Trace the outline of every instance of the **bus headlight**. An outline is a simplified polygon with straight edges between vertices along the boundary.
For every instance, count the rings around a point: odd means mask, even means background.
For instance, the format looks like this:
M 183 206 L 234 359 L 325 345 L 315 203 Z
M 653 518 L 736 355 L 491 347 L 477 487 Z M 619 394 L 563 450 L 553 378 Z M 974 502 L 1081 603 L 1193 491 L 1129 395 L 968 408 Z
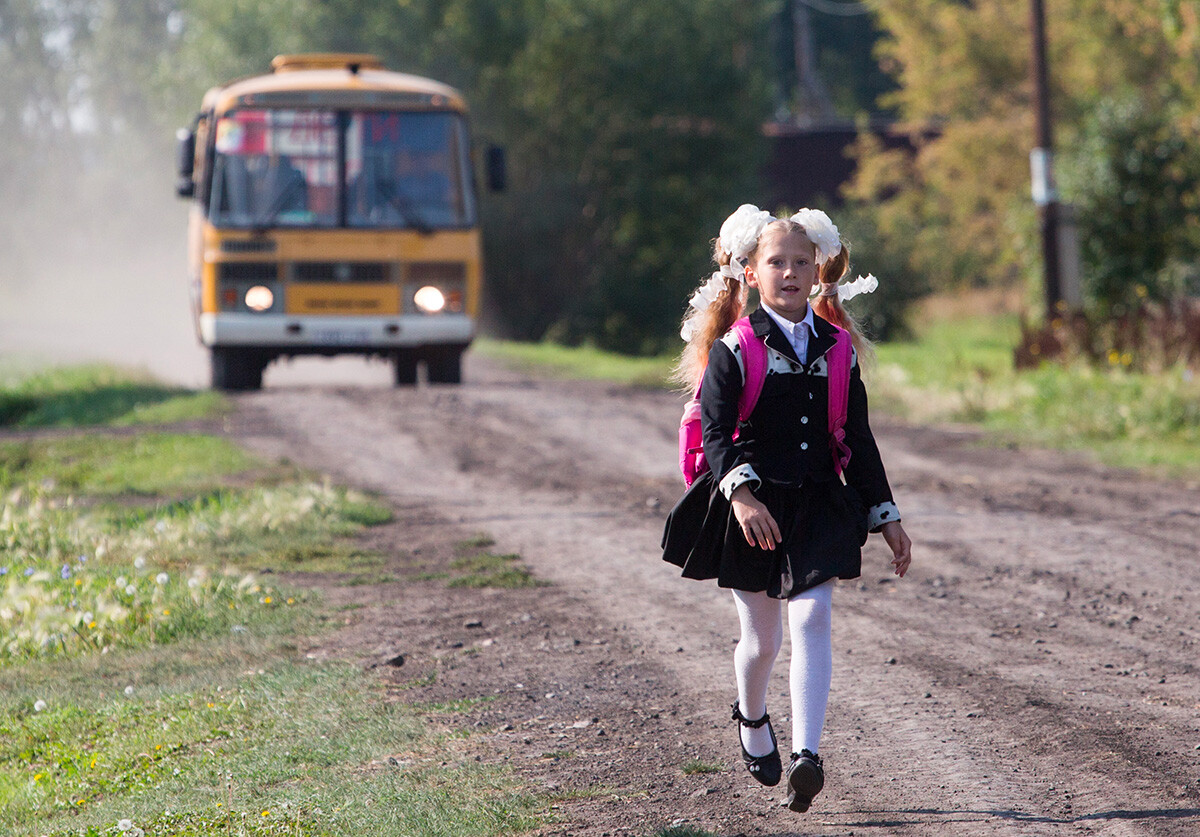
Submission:
M 244 300 L 246 307 L 256 312 L 262 312 L 268 310 L 274 306 L 274 295 L 271 289 L 263 285 L 256 285 L 249 288 L 245 293 Z
M 428 314 L 438 313 L 446 307 L 446 298 L 438 288 L 431 286 L 423 286 L 414 293 L 413 301 L 419 310 Z

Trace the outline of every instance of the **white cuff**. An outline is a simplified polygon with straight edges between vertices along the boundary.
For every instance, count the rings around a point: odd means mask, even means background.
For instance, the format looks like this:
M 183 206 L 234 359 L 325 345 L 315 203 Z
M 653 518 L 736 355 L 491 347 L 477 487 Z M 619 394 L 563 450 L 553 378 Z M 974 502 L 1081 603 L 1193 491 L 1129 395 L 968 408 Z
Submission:
M 897 506 L 892 502 L 885 502 L 874 506 L 868 510 L 868 530 L 872 532 L 878 531 L 881 526 L 886 523 L 900 520 L 901 519 Z
M 748 482 L 753 482 L 752 489 L 761 485 L 761 480 L 757 475 L 752 466 L 748 464 L 742 464 L 729 471 L 719 484 L 719 488 L 727 499 L 731 499 L 732 493 L 741 485 Z

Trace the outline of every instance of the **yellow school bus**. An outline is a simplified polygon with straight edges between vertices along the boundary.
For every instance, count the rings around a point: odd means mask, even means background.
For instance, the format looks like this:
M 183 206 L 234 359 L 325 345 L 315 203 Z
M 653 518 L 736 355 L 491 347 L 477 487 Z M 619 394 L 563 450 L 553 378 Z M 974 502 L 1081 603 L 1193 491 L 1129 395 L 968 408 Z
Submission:
M 197 335 L 211 353 L 211 380 L 215 389 L 259 389 L 266 365 L 283 356 L 355 354 L 391 360 L 396 385 L 416 384 L 420 366 L 431 384 L 461 381 L 461 356 L 474 336 L 482 279 L 481 244 L 466 103 L 457 91 L 436 81 L 386 70 L 374 55 L 308 54 L 276 56 L 268 73 L 210 89 L 192 126 L 178 132 L 178 195 L 191 199 L 188 266 Z M 503 156 L 500 149 L 488 149 L 489 186 L 503 188 Z

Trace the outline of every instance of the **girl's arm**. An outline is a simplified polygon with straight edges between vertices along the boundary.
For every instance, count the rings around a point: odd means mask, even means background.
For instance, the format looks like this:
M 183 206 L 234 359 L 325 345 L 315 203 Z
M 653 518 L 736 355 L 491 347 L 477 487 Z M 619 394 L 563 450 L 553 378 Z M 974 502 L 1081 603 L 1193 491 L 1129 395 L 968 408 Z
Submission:
M 867 398 L 859 367 L 856 363 L 851 372 L 846 427 L 846 442 L 851 451 L 851 458 L 845 470 L 846 481 L 858 492 L 868 510 L 869 526 L 870 531 L 880 531 L 883 525 L 900 520 L 877 444 L 869 424 Z
M 911 542 L 899 521 L 892 521 L 883 525 L 880 531 L 891 549 L 894 557 L 891 563 L 897 576 L 903 577 L 909 568 L 911 561 Z
M 701 413 L 705 458 L 729 499 L 736 519 L 748 544 L 770 551 L 781 541 L 779 526 L 764 505 L 752 493 L 752 488 L 760 482 L 752 467 L 743 460 L 733 441 L 733 435 L 738 419 L 738 403 L 744 383 L 743 368 L 731 347 L 719 339 L 713 344 L 701 389 Z
M 719 483 L 737 468 L 749 469 L 732 439 L 738 418 L 738 403 L 743 387 L 743 372 L 738 357 L 724 340 L 717 340 L 712 345 L 700 392 L 700 408 L 705 459 Z M 758 482 L 756 473 L 750 481 L 754 483 Z M 725 496 L 731 496 L 732 487 Z

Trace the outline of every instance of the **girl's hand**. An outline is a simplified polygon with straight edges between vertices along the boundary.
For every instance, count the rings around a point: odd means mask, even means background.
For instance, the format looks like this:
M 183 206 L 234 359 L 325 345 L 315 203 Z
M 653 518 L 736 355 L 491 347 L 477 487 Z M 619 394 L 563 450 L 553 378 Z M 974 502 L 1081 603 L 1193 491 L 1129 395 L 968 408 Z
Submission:
M 747 483 L 743 483 L 731 494 L 731 502 L 735 516 L 749 545 L 758 547 L 765 550 L 773 550 L 782 538 L 776 522 L 765 506 L 752 493 Z
M 899 521 L 891 521 L 883 525 L 880 530 L 885 540 L 893 553 L 892 565 L 896 575 L 903 577 L 909 568 L 911 561 L 911 542 Z

